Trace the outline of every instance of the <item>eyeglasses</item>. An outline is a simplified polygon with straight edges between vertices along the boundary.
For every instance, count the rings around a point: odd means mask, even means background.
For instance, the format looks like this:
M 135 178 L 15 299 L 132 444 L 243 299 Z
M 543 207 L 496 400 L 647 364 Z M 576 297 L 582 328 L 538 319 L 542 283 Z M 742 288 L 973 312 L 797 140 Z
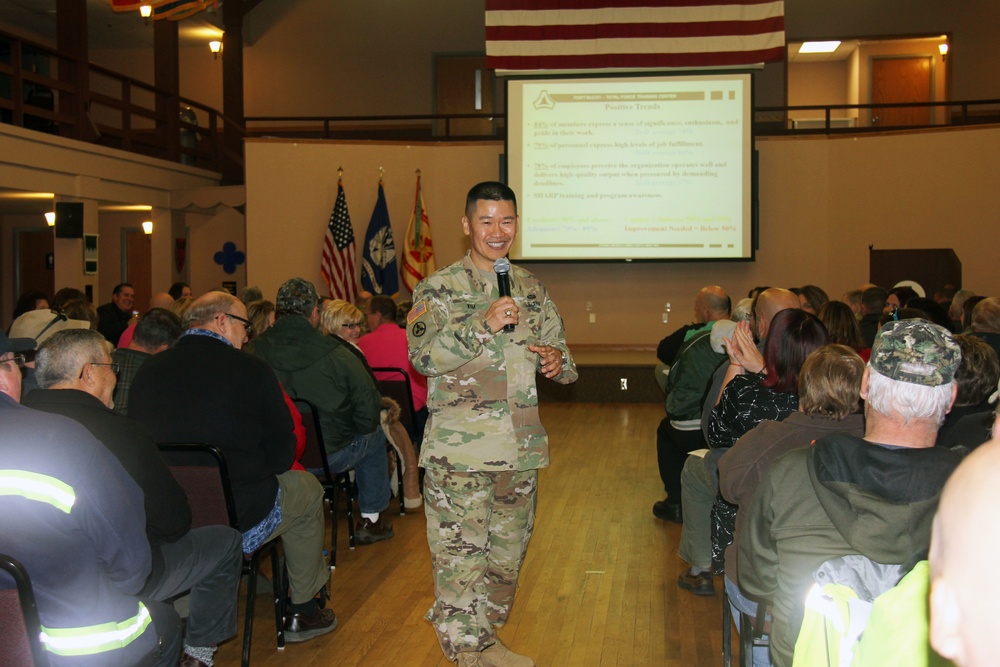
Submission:
M 360 322 L 357 322 L 353 323 L 345 323 L 340 326 L 350 329 L 360 328 L 363 324 Z
M 252 335 L 253 331 L 253 326 L 252 322 L 248 319 L 228 313 L 227 312 L 227 316 L 233 319 L 240 321 L 244 326 L 246 334 L 248 337 Z
M 0 361 L 0 368 L 5 372 L 11 372 L 24 366 L 26 359 L 25 355 L 17 354 L 10 358 L 2 361 Z
M 119 363 L 114 362 L 87 362 L 81 369 L 79 379 L 82 379 L 87 365 L 96 366 L 105 366 L 109 367 L 112 372 L 117 375 L 120 369 Z

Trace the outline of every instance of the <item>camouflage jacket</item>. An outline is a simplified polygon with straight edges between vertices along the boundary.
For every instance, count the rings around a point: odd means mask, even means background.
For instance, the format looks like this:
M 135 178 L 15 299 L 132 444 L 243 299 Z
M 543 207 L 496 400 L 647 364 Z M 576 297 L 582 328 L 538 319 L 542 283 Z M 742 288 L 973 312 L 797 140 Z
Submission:
M 512 295 L 519 308 L 519 323 L 513 333 L 490 334 L 483 321 L 489 305 L 499 298 L 495 277 L 485 278 L 467 254 L 464 259 L 439 271 L 416 285 L 407 327 L 410 360 L 414 367 L 428 377 L 428 421 L 421 450 L 420 466 L 455 471 L 500 471 L 537 469 L 548 465 L 548 437 L 538 418 L 536 372 L 540 365 L 540 356 L 528 350 L 529 343 L 550 345 L 564 352 L 565 362 L 555 381 L 566 385 L 579 377 L 566 343 L 562 319 L 543 287 L 533 275 L 515 265 L 511 270 Z

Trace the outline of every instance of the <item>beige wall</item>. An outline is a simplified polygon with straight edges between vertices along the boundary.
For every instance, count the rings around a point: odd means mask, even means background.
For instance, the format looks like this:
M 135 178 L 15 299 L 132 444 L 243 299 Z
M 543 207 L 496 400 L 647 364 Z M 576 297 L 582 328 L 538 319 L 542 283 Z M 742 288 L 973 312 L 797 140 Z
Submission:
M 690 321 L 696 289 L 717 282 L 738 298 L 755 285 L 820 284 L 833 298 L 868 281 L 868 244 L 880 249 L 954 247 L 964 265 L 964 287 L 986 294 L 997 294 L 994 251 L 1000 236 L 995 213 L 1000 209 L 999 168 L 993 157 L 1000 151 L 1000 128 L 832 138 L 820 137 L 757 140 L 760 153 L 761 246 L 755 262 L 731 263 L 534 264 L 527 266 L 545 282 L 565 319 L 571 343 L 652 345 L 679 325 Z M 412 206 L 414 170 L 420 167 L 438 266 L 457 260 L 467 248 L 459 224 L 466 190 L 477 181 L 496 178 L 499 145 L 424 146 L 258 141 L 247 144 L 247 215 L 248 279 L 272 296 L 282 281 L 296 274 L 319 283 L 320 246 L 336 193 L 336 167 L 345 167 L 344 182 L 356 237 L 361 243 L 374 203 L 378 166 L 385 166 L 388 206 L 398 247 Z M 669 324 L 661 323 L 665 302 L 673 304 Z M 592 302 L 597 321 L 590 325 L 585 303 Z
M 796 106 L 835 104 L 848 104 L 850 71 L 849 60 L 834 62 L 788 63 L 788 106 Z M 806 118 L 815 119 L 824 119 L 823 111 L 798 111 L 789 113 L 789 118 L 800 119 Z M 832 110 L 831 117 L 840 118 L 848 116 L 847 110 Z

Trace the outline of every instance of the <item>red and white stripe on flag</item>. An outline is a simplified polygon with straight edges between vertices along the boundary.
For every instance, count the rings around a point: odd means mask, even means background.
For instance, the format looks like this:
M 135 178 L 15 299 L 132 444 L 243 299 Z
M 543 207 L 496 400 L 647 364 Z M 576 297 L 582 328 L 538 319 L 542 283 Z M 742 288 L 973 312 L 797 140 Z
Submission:
M 322 254 L 321 273 L 327 285 L 329 294 L 333 297 L 353 303 L 357 297 L 356 249 L 354 233 L 349 214 L 342 182 L 338 181 L 338 193 L 325 235 Z
M 735 67 L 783 60 L 785 56 L 783 1 L 763 0 L 485 0 L 487 66 L 497 70 L 553 70 L 576 69 Z

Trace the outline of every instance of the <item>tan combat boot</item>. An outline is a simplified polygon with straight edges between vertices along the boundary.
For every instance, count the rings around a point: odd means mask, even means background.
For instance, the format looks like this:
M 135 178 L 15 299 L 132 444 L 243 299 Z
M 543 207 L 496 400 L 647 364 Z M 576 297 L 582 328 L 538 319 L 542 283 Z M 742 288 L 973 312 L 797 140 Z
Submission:
M 513 652 L 497 637 L 495 643 L 481 652 L 481 662 L 484 667 L 535 667 L 535 663 L 531 658 Z
M 460 652 L 456 654 L 456 663 L 458 667 L 484 667 L 484 664 L 481 660 L 481 652 L 470 651 L 468 652 Z

